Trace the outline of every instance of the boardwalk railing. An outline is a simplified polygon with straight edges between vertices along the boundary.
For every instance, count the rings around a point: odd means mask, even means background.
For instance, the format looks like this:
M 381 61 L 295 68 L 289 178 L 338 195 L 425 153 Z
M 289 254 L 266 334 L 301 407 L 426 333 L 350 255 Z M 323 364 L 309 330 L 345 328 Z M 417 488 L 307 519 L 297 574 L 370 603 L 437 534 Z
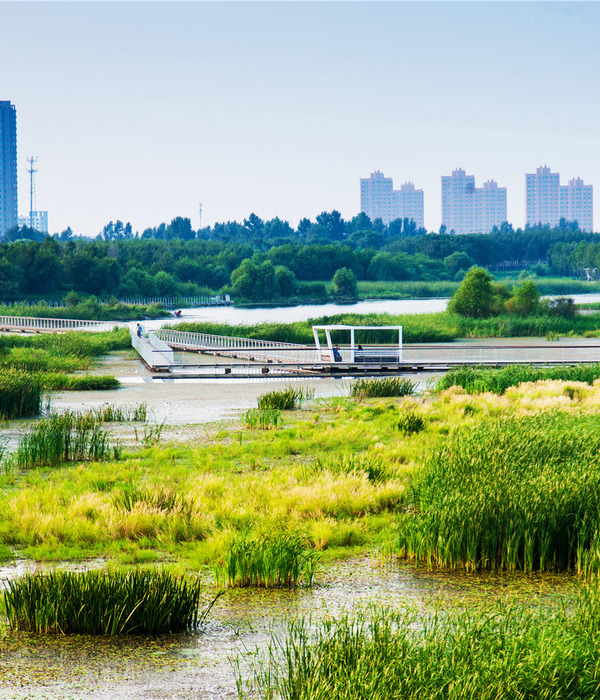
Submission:
M 86 320 L 27 317 L 9 316 L 0 316 L 0 329 L 12 329 L 36 331 L 59 331 L 74 330 L 97 331 L 111 331 L 115 326 L 122 325 L 114 322 Z
M 279 342 L 181 331 L 170 329 L 159 329 L 155 332 L 157 337 L 170 346 L 185 350 L 203 351 L 223 355 L 249 359 L 276 362 L 312 362 L 317 358 L 316 349 L 310 346 Z

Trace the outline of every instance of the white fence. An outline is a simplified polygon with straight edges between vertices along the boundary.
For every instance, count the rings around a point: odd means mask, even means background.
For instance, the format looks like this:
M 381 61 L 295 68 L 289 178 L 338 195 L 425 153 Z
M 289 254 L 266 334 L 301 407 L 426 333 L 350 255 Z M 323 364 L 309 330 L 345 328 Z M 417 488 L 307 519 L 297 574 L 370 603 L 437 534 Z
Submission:
M 307 363 L 312 362 L 318 357 L 315 348 L 306 345 L 302 345 L 271 341 L 180 331 L 169 329 L 159 329 L 155 332 L 157 337 L 172 347 L 190 350 L 210 352 L 216 354 L 263 361 Z
M 113 322 L 70 319 L 6 316 L 0 316 L 0 329 L 13 329 L 37 331 L 59 331 L 74 330 L 97 331 L 110 331 L 116 326 L 123 325 Z

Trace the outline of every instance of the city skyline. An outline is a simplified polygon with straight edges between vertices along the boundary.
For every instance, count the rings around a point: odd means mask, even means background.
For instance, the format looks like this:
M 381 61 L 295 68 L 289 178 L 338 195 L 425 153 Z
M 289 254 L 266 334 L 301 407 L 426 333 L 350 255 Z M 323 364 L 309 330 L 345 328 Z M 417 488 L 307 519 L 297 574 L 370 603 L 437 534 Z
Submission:
M 518 227 L 526 220 L 523 175 L 536 164 L 547 163 L 557 172 L 574 174 L 588 184 L 600 181 L 600 141 L 594 119 L 600 97 L 591 89 L 588 76 L 600 65 L 600 48 L 595 35 L 600 9 L 596 3 L 401 2 L 397 3 L 0 3 L 0 21 L 5 31 L 0 56 L 4 68 L 1 98 L 18 107 L 19 213 L 28 212 L 25 156 L 39 155 L 38 208 L 49 211 L 52 232 L 71 226 L 76 234 L 96 235 L 109 220 L 131 221 L 135 231 L 184 215 L 198 228 L 198 206 L 203 204 L 203 223 L 243 219 L 253 212 L 265 220 L 277 216 L 296 224 L 299 218 L 337 209 L 348 219 L 357 214 L 356 179 L 377 169 L 398 174 L 425 191 L 424 227 L 437 231 L 441 222 L 439 176 L 460 164 L 481 183 L 492 176 L 508 190 L 508 220 Z

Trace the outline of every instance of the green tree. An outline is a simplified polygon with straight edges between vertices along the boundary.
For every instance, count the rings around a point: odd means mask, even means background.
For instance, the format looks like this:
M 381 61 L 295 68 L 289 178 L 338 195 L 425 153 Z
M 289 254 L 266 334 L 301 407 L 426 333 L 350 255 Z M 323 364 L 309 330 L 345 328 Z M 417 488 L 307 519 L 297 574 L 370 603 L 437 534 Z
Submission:
M 534 313 L 540 308 L 540 292 L 533 280 L 525 280 L 521 285 L 513 290 L 513 294 L 505 303 L 505 307 L 508 312 L 524 316 Z
M 334 294 L 345 297 L 354 298 L 357 296 L 357 280 L 353 271 L 345 267 L 337 269 L 332 279 Z
M 493 281 L 491 276 L 483 267 L 471 267 L 450 301 L 448 308 L 449 313 L 457 313 L 463 316 L 476 318 L 487 317 L 492 313 L 494 305 L 494 298 Z
M 275 266 L 275 275 L 279 284 L 280 294 L 283 297 L 291 297 L 296 295 L 297 291 L 297 279 L 294 273 L 290 269 L 283 265 Z

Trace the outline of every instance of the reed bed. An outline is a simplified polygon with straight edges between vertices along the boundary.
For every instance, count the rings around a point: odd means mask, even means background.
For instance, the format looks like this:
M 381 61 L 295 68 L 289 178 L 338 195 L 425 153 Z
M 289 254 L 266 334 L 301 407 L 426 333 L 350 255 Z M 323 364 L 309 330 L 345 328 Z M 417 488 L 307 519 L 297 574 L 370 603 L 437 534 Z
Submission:
M 316 459 L 309 468 L 312 473 L 327 472 L 333 476 L 360 474 L 365 474 L 370 481 L 375 482 L 383 480 L 388 471 L 387 464 L 381 456 L 369 454 L 357 454 L 347 453 L 340 456 Z
M 238 697 L 268 700 L 364 700 L 546 700 L 596 700 L 600 691 L 600 666 L 598 662 L 598 645 L 600 641 L 600 607 L 598 589 L 586 590 L 573 600 L 570 609 L 565 606 L 552 613 L 515 606 L 499 609 L 428 614 L 414 608 L 401 612 L 380 608 L 348 613 L 316 623 L 305 617 L 287 623 L 287 636 L 283 639 L 273 635 L 267 651 L 251 664 L 249 681 L 244 682 L 238 665 L 237 679 Z
M 97 409 L 91 409 L 86 413 L 93 416 L 102 423 L 117 422 L 142 422 L 146 421 L 148 413 L 147 403 L 143 402 L 138 404 L 130 405 L 115 406 L 110 404 Z
M 303 402 L 314 398 L 314 390 L 302 387 L 298 388 L 289 387 L 283 390 L 269 392 L 258 397 L 258 409 L 293 410 L 300 408 Z
M 31 431 L 20 438 L 16 452 L 7 457 L 12 467 L 20 469 L 48 466 L 53 467 L 67 462 L 84 461 L 96 461 L 119 458 L 121 451 L 119 445 L 111 445 L 108 433 L 102 429 L 101 424 L 94 416 L 87 414 L 78 414 L 71 412 L 55 414 L 41 420 Z
M 40 414 L 42 405 L 42 384 L 39 376 L 13 369 L 0 368 L 0 417 L 4 419 L 10 419 L 36 416 Z
M 247 428 L 265 430 L 277 428 L 281 426 L 283 421 L 279 408 L 258 408 L 256 409 L 250 409 L 242 415 L 242 424 Z
M 111 375 L 89 375 L 43 374 L 42 377 L 44 388 L 50 391 L 89 391 L 114 390 L 120 387 L 120 383 L 118 379 Z
M 498 369 L 488 368 L 480 366 L 472 367 L 462 367 L 449 370 L 437 383 L 436 388 L 439 392 L 456 385 L 464 388 L 467 393 L 472 394 L 490 392 L 502 395 L 509 387 L 517 386 L 524 382 L 533 382 L 543 380 L 554 380 L 577 381 L 591 384 L 600 377 L 600 364 L 579 364 L 570 366 L 536 367 L 525 365 L 511 365 Z
M 231 587 L 255 587 L 268 588 L 285 587 L 292 588 L 301 585 L 312 586 L 317 560 L 317 554 L 307 538 L 301 535 L 292 533 L 283 533 L 262 537 L 242 533 L 235 536 L 222 560 L 215 567 L 215 579 Z
M 114 494 L 112 499 L 113 505 L 117 510 L 128 512 L 132 512 L 138 504 L 149 507 L 150 509 L 167 513 L 175 513 L 190 516 L 192 511 L 192 506 L 183 495 L 172 490 L 168 489 L 145 487 L 133 487 L 122 490 Z
M 584 554 L 600 546 L 600 417 L 551 413 L 521 418 L 513 417 L 487 420 L 477 426 L 456 430 L 444 446 L 434 451 L 415 481 L 412 511 L 401 516 L 399 542 L 401 552 L 409 558 L 445 569 L 531 571 L 563 570 L 583 572 L 584 565 L 591 562 Z
M 352 384 L 351 391 L 351 396 L 362 399 L 366 398 L 385 397 L 397 397 L 414 395 L 415 386 L 410 380 L 396 377 L 388 377 L 379 379 L 359 379 Z
M 175 632 L 196 627 L 204 619 L 200 609 L 201 584 L 196 580 L 177 578 L 165 571 L 132 571 L 125 573 L 112 573 L 93 571 L 79 573 L 57 571 L 47 574 L 29 574 L 7 583 L 3 595 L 10 628 L 44 634 L 87 634 L 113 636 L 127 634 L 151 634 Z

